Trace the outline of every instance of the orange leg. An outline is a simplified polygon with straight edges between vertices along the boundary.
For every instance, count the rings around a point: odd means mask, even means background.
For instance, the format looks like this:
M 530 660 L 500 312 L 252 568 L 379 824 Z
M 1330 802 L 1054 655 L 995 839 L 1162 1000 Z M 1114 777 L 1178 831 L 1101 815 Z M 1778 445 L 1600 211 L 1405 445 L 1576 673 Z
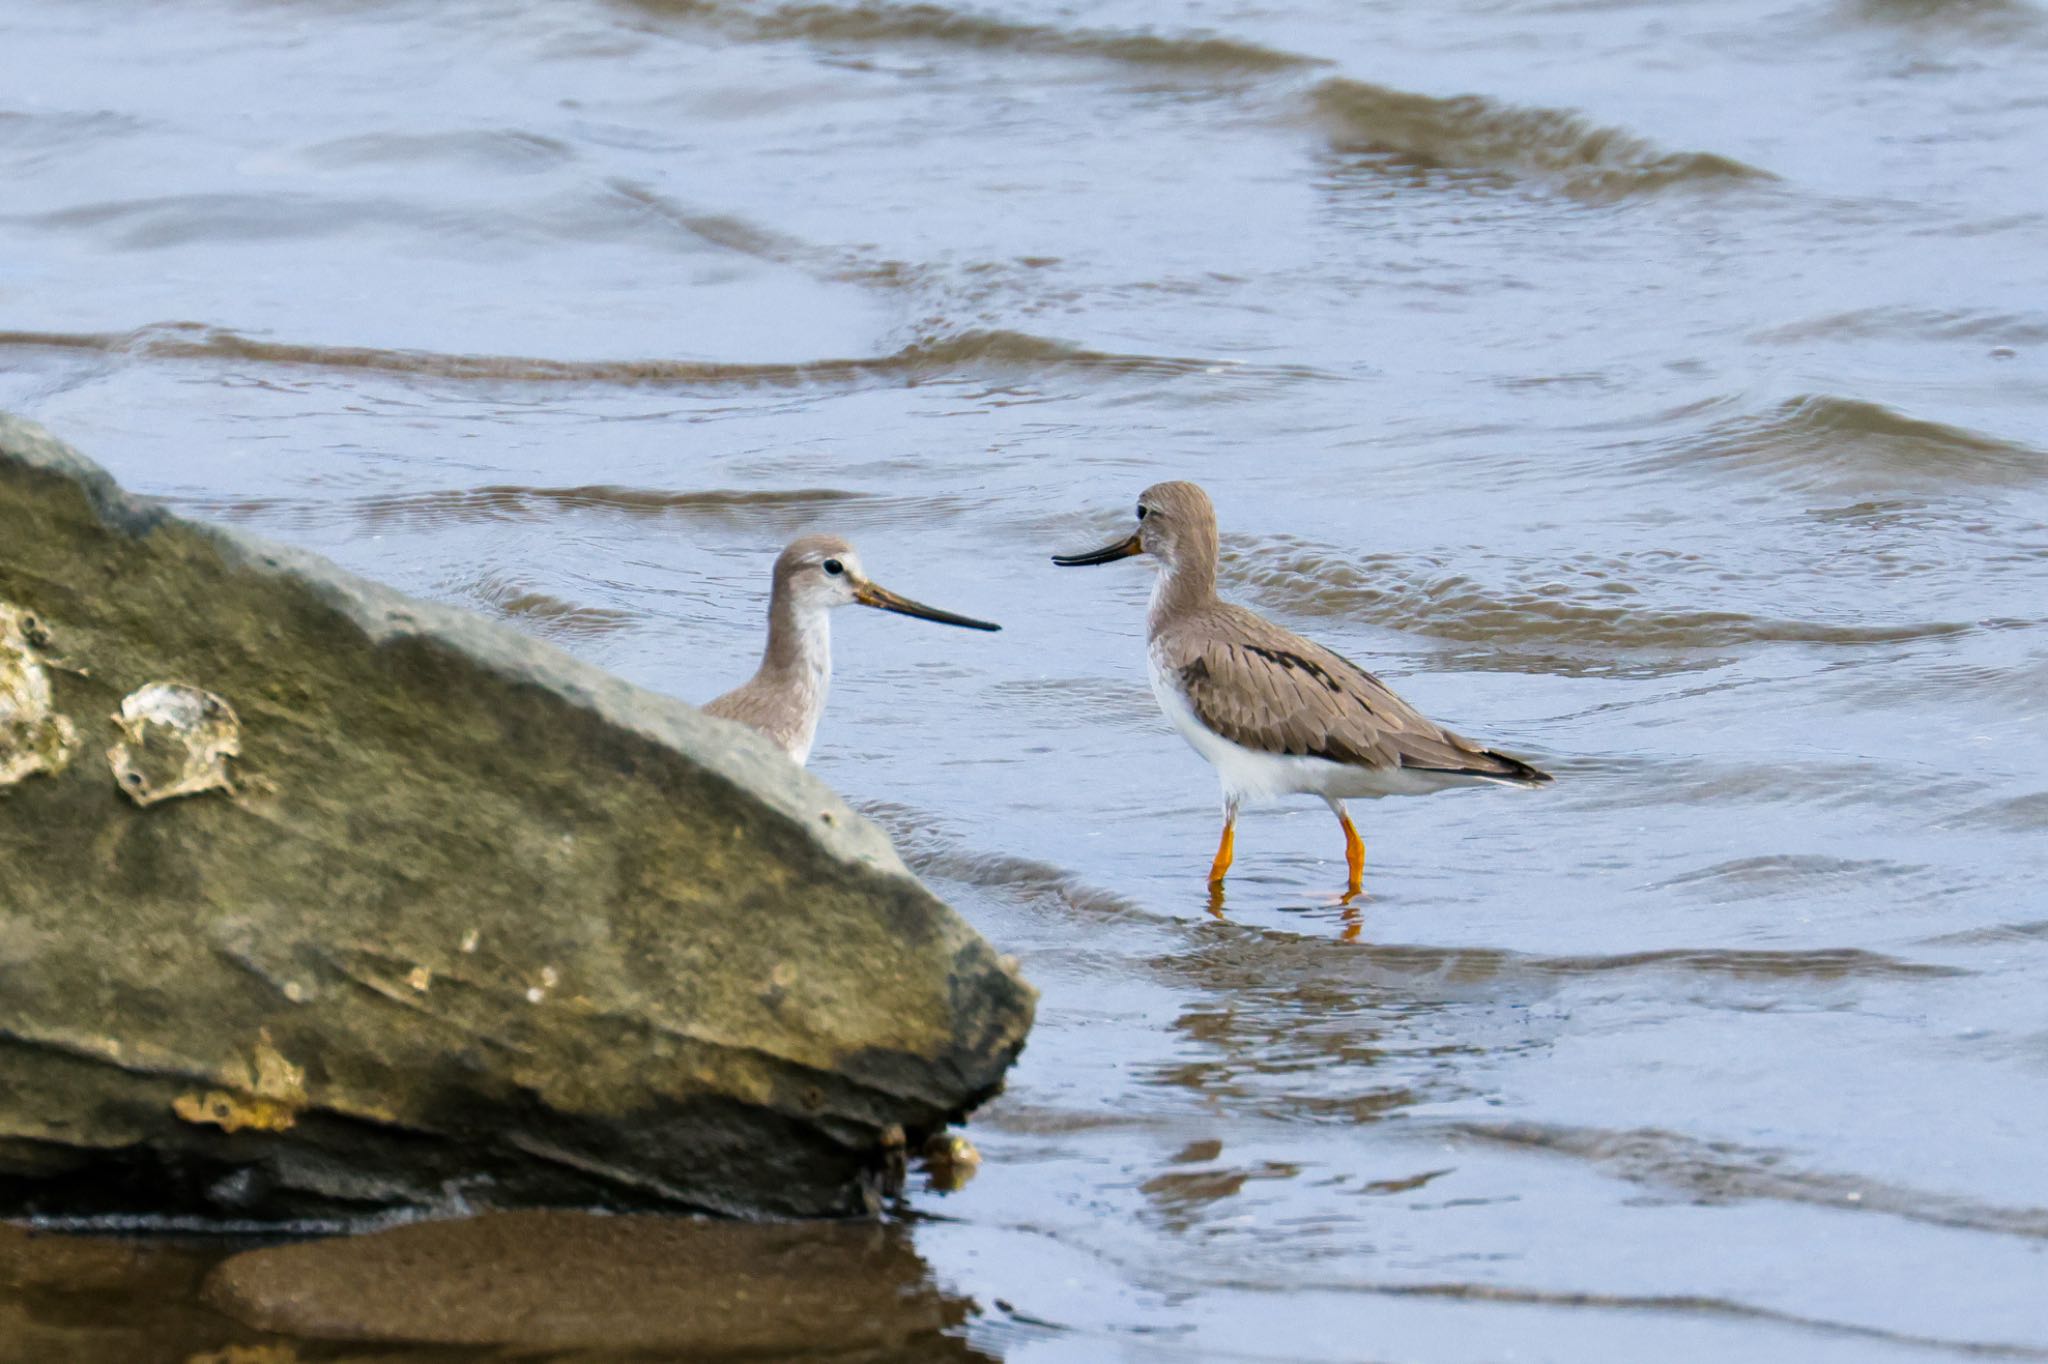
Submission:
M 1329 803 L 1339 819 L 1346 838 L 1346 858 L 1348 877 L 1345 897 L 1346 901 L 1362 892 L 1362 875 L 1365 863 L 1365 848 L 1362 840 L 1341 802 L 1331 799 Z
M 1228 813 L 1222 833 L 1220 843 L 1209 873 L 1209 885 L 1219 888 L 1234 860 L 1234 839 L 1235 809 Z

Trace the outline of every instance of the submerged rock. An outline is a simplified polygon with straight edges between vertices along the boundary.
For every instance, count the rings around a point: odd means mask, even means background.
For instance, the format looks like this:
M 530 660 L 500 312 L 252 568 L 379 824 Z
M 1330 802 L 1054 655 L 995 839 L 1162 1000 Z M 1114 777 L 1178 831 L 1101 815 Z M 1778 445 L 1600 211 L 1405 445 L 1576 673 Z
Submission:
M 208 1269 L 223 1256 L 199 1244 L 146 1244 L 108 1238 L 40 1234 L 0 1223 L 0 1360 L 18 1364 L 202 1364 L 214 1350 L 246 1348 L 262 1336 L 206 1307 L 200 1296 Z M 217 1364 L 243 1364 L 230 1356 L 220 1358 Z M 259 1356 L 247 1359 L 247 1364 L 266 1364 Z M 293 1364 L 288 1355 L 276 1364 Z
M 151 1242 L 31 1232 L 0 1223 L 0 1361 L 114 1364 L 500 1364 L 508 1358 L 573 1360 L 582 1364 L 830 1359 L 835 1364 L 956 1364 L 990 1359 L 961 1336 L 977 1305 L 939 1287 L 901 1224 L 870 1222 L 749 1223 L 669 1217 L 527 1211 L 405 1226 L 366 1235 L 246 1249 L 216 1237 Z
M 613 1351 L 701 1358 L 783 1358 L 808 1352 L 887 1351 L 888 1359 L 965 1321 L 967 1305 L 934 1287 L 903 1226 L 872 1223 L 767 1224 L 529 1211 L 411 1225 L 370 1234 L 243 1252 L 212 1269 L 203 1299 L 246 1327 L 298 1338 L 380 1345 L 495 1346 L 531 1353 Z
M 823 1215 L 864 1210 L 902 1149 L 993 1094 L 1024 1040 L 1034 997 L 1010 964 L 908 875 L 883 834 L 752 733 L 642 691 L 472 614 L 410 600 L 299 552 L 184 520 L 121 492 L 101 471 L 33 427 L 0 417 L 0 599 L 14 611 L 0 677 L 15 679 L 0 726 L 46 759 L 0 791 L 0 1211 L 162 1213 L 281 1220 L 431 1205 L 567 1205 Z M 55 672 L 18 622 L 25 612 L 63 651 Z

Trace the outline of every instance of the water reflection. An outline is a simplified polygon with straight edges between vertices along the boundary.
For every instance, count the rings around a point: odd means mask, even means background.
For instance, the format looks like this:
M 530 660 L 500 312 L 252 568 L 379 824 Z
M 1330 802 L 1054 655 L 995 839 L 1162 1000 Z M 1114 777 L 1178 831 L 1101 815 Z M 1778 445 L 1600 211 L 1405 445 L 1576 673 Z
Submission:
M 901 1224 L 757 1225 L 560 1212 L 502 1214 L 398 1227 L 357 1236 L 244 1249 L 217 1243 L 154 1245 L 27 1232 L 0 1224 L 0 1320 L 9 1359 L 65 1359 L 90 1364 L 144 1364 L 149 1361 L 390 1360 L 414 1355 L 452 1361 L 502 1359 L 509 1352 L 593 1361 L 829 1357 L 933 1362 L 990 1359 L 961 1335 L 978 1310 L 973 1302 L 941 1290 Z
M 1192 1001 L 1172 1022 L 1187 1044 L 1180 1059 L 1150 1068 L 1146 1082 L 1189 1089 L 1212 1111 L 1298 1122 L 1374 1123 L 1426 1102 L 1440 1102 L 1472 1090 L 1469 1064 L 1497 1046 L 1496 1038 L 1458 1034 L 1465 1025 L 1443 992 L 1421 989 L 1376 966 L 1370 952 L 1290 934 L 1219 925 L 1198 934 L 1185 950 L 1152 960 L 1151 968 L 1177 981 Z
M 1210 1140 L 1191 1143 L 1173 1158 L 1174 1166 L 1203 1168 L 1175 1168 L 1153 1176 L 1140 1186 L 1140 1191 L 1151 1203 L 1162 1229 L 1180 1235 L 1204 1221 L 1213 1205 L 1236 1196 L 1251 1181 L 1290 1179 L 1301 1173 L 1300 1166 L 1266 1160 L 1241 1168 L 1217 1165 L 1224 1147 L 1221 1141 Z

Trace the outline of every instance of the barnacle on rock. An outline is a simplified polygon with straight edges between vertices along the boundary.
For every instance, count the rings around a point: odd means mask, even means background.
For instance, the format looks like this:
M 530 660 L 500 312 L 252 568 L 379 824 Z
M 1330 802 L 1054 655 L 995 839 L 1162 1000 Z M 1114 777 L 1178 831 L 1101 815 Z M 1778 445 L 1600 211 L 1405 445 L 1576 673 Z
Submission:
M 226 759 L 240 755 L 240 723 L 232 707 L 217 695 L 183 683 L 153 682 L 125 696 L 114 719 L 123 736 L 106 754 L 120 789 L 138 805 L 146 807 L 162 800 L 214 790 L 235 791 L 226 771 Z
M 0 788 L 6 788 L 36 773 L 55 775 L 67 765 L 76 747 L 76 731 L 69 720 L 54 710 L 48 669 L 39 654 L 51 644 L 47 628 L 34 612 L 0 601 Z

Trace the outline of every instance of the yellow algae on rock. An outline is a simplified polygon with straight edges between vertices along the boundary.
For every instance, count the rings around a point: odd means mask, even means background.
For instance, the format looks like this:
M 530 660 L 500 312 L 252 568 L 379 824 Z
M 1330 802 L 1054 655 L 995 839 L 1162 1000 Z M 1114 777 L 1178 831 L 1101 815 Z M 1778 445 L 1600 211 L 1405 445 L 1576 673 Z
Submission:
M 952 1131 L 932 1134 L 922 1151 L 929 1183 L 933 1189 L 944 1192 L 955 1192 L 965 1186 L 979 1170 L 982 1160 L 980 1153 L 966 1137 Z
M 173 1100 L 173 1111 L 187 1123 L 216 1125 L 230 1133 L 242 1130 L 281 1131 L 290 1129 L 307 1102 L 303 1068 L 292 1064 L 276 1049 L 266 1028 L 260 1032 L 251 1059 L 240 1063 L 225 1076 L 233 1090 L 190 1091 Z
M 299 1364 L 302 1358 L 296 1346 L 289 1344 L 271 1344 L 249 1345 L 230 1344 L 216 1350 L 193 1354 L 186 1357 L 183 1364 Z
M 113 718 L 123 737 L 106 753 L 120 789 L 138 805 L 146 807 L 163 800 L 219 789 L 234 794 L 226 769 L 226 759 L 240 755 L 240 723 L 232 707 L 218 695 L 181 683 L 154 681 L 127 695 Z
M 46 629 L 34 612 L 0 601 L 0 788 L 5 788 L 37 773 L 55 775 L 67 765 L 75 749 L 76 733 L 69 719 L 55 712 L 48 670 L 39 654 L 50 644 Z
M 285 1131 L 295 1125 L 296 1112 L 267 1100 L 253 1100 L 221 1090 L 203 1092 L 187 1092 L 174 1100 L 173 1109 L 180 1118 L 190 1123 L 215 1125 L 230 1133 L 248 1129 L 267 1131 Z

